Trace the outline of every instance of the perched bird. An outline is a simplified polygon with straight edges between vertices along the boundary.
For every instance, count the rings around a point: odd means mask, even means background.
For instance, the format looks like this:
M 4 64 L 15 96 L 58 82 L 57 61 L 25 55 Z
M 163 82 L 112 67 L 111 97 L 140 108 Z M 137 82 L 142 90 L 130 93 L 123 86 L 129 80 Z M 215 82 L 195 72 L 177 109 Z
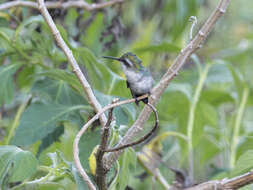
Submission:
M 124 73 L 126 77 L 127 88 L 130 88 L 131 93 L 134 99 L 145 94 L 149 93 L 152 88 L 154 81 L 150 73 L 149 69 L 145 68 L 142 64 L 142 61 L 134 54 L 130 52 L 128 52 L 124 54 L 119 58 L 114 57 L 110 56 L 103 56 L 103 58 L 106 58 L 118 61 L 120 62 Z M 148 102 L 148 98 L 146 98 L 142 100 L 142 101 L 147 104 Z M 136 104 L 138 105 L 139 101 L 136 100 Z

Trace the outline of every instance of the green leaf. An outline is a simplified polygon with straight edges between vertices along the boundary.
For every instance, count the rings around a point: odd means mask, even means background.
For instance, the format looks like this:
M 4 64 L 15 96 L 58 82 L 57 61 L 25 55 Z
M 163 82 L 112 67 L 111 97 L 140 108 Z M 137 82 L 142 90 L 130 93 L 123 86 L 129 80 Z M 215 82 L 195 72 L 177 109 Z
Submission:
M 165 43 L 163 43 L 156 45 L 150 45 L 134 49 L 134 50 L 136 53 L 153 52 L 157 53 L 164 52 L 179 52 L 180 50 L 180 48 L 173 44 L 164 42 Z
M 8 44 L 10 46 L 12 46 L 11 41 L 11 40 L 13 37 L 15 32 L 12 30 L 8 28 L 0 27 L 0 38 L 5 40 Z M 1 40 L 1 45 L 3 45 L 2 42 Z M 6 46 L 5 48 L 7 48 Z
M 102 47 L 98 45 L 102 43 L 99 41 L 99 37 L 101 34 L 102 30 L 104 26 L 103 20 L 104 18 L 104 14 L 102 13 L 97 13 L 93 21 L 86 30 L 84 34 L 81 36 L 81 40 L 83 44 L 87 47 L 90 47 L 92 51 L 96 52 L 96 53 L 100 52 L 101 48 Z
M 235 176 L 241 174 L 250 170 L 253 168 L 253 150 L 249 150 L 246 152 L 241 156 L 239 158 L 236 163 L 235 167 L 231 172 L 231 176 Z
M 15 92 L 14 86 L 13 75 L 21 65 L 19 64 L 11 64 L 4 66 L 0 66 L 0 105 L 4 104 L 5 103 L 7 104 L 11 102 L 14 96 L 14 90 Z
M 242 95 L 243 91 L 245 85 L 244 84 L 242 75 L 240 74 L 238 70 L 230 65 L 228 65 L 228 67 L 230 70 L 232 76 L 234 80 L 235 85 L 237 89 L 238 97 L 238 101 L 241 100 Z
M 62 126 L 60 126 L 56 128 L 53 132 L 49 134 L 44 138 L 42 139 L 42 143 L 40 145 L 36 156 L 38 157 L 42 151 L 46 149 L 48 147 L 55 142 L 59 141 L 59 137 L 64 133 L 64 127 Z
M 221 89 L 209 89 L 211 88 L 203 90 L 200 97 L 200 101 L 206 101 L 215 106 L 217 106 L 223 103 L 234 102 L 234 100 L 230 93 L 225 91 Z
M 130 115 L 132 120 L 134 120 L 136 116 L 136 112 L 133 104 L 127 104 L 125 105 L 121 105 L 120 107 L 116 107 L 113 113 L 116 119 L 117 126 L 118 125 L 128 125 L 129 123 L 129 115 Z M 97 91 L 95 91 L 95 94 L 97 98 L 103 107 L 111 103 L 115 98 L 119 98 L 120 97 L 113 96 L 109 96 Z
M 29 145 L 36 142 L 36 141 L 41 140 L 51 133 L 59 126 L 60 122 L 61 121 L 66 120 L 70 120 L 72 114 L 77 114 L 73 111 L 75 111 L 82 108 L 82 106 L 65 106 L 53 103 L 47 104 L 37 103 L 31 105 L 26 109 L 21 118 L 20 123 L 13 138 L 11 143 L 17 145 L 22 146 Z
M 45 71 L 40 73 L 40 75 L 47 76 L 52 79 L 58 80 L 57 81 L 58 84 L 64 82 L 70 86 L 78 92 L 80 93 L 78 94 L 83 94 L 83 90 L 81 85 L 80 83 L 74 74 L 64 70 L 58 69 L 51 69 L 47 71 Z
M 33 83 L 35 79 L 35 75 L 33 75 L 35 72 L 35 66 L 33 65 L 26 65 L 21 69 L 22 70 L 18 72 L 17 77 L 17 81 L 16 81 L 19 88 L 30 88 L 30 87 Z
M 88 104 L 84 97 L 75 92 L 72 88 L 69 87 L 68 83 L 67 83 L 60 79 L 56 80 L 52 80 L 47 78 L 43 80 L 41 80 L 36 82 L 32 88 L 32 92 L 39 96 L 41 98 L 47 101 L 50 101 L 64 105 L 71 105 L 69 106 L 76 105 L 86 105 Z M 64 80 L 68 80 L 66 75 Z M 56 79 L 57 78 L 57 74 L 55 74 Z M 46 73 L 47 76 L 49 73 Z M 54 72 L 50 73 L 50 74 L 54 74 L 52 73 Z
M 221 60 L 215 60 L 214 63 L 210 68 L 208 72 L 208 75 L 206 79 L 206 84 L 215 83 L 219 84 L 223 83 L 230 83 L 234 80 L 233 79 L 230 72 L 229 73 L 228 65 L 227 63 Z
M 86 132 L 84 134 L 81 138 L 79 144 L 79 154 L 80 160 L 84 169 L 87 171 L 91 170 L 89 168 L 89 166 L 88 159 L 92 152 L 95 146 L 99 144 L 100 142 L 100 129 L 98 128 L 95 130 L 89 130 Z
M 123 190 L 125 189 L 129 182 L 130 176 L 130 165 L 135 165 L 136 163 L 135 164 L 137 157 L 136 159 L 136 155 L 134 155 L 132 151 L 127 150 L 126 149 L 120 159 L 120 166 L 121 164 L 120 173 L 118 184 L 119 186 L 119 190 Z
M 106 65 L 98 61 L 93 52 L 88 49 L 88 48 L 83 47 L 81 48 L 76 49 L 76 54 L 77 52 L 79 59 L 80 57 L 80 62 L 84 65 L 85 69 L 87 72 L 92 84 L 94 85 L 96 89 L 105 90 L 110 83 L 109 82 L 111 78 L 111 74 L 109 70 L 106 66 Z
M 190 85 L 186 83 L 177 83 L 173 82 L 175 83 L 171 83 L 166 90 L 166 92 L 175 92 L 177 91 L 182 92 L 190 101 L 192 98 L 192 90 L 191 85 Z
M 26 19 L 17 27 L 15 37 L 17 38 L 19 34 L 25 26 L 26 26 L 33 23 L 39 23 L 44 22 L 44 20 L 42 16 L 40 15 L 36 16 L 32 16 L 27 19 Z
M 199 117 L 204 120 L 206 124 L 213 126 L 217 126 L 218 122 L 218 114 L 214 106 L 206 102 L 203 102 L 199 101 L 199 105 L 197 107 L 201 113 L 201 116 L 197 116 L 195 117 Z
M 7 180 L 7 182 L 15 182 L 22 181 L 30 177 L 35 173 L 37 166 L 38 163 L 35 157 L 31 152 L 27 151 L 25 151 L 15 146 L 1 146 L 0 149 L 0 186 L 2 186 L 4 181 Z
M 77 190 L 89 190 L 88 186 L 86 184 L 75 167 L 73 166 L 75 165 L 72 165 L 71 172 L 73 174 L 75 181 L 77 185 Z

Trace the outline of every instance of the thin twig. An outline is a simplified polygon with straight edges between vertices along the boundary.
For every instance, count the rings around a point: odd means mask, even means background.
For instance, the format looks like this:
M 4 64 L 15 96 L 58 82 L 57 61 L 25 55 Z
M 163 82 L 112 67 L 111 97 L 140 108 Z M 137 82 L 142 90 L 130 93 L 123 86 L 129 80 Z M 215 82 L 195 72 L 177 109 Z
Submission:
M 60 9 L 77 8 L 82 8 L 88 11 L 98 10 L 101 9 L 123 2 L 123 0 L 112 0 L 107 2 L 97 3 L 88 4 L 88 3 L 82 0 L 79 0 L 75 1 L 70 1 L 64 2 L 60 1 L 56 2 L 45 2 L 45 5 L 47 9 Z M 15 0 L 17 1 L 13 1 L 0 4 L 0 11 L 3 10 L 15 7 L 21 7 L 19 6 L 32 8 L 36 9 L 39 9 L 39 7 L 37 3 L 30 1 L 29 1 Z
M 53 35 L 59 46 L 63 51 L 72 67 L 73 70 L 80 82 L 87 96 L 89 104 L 91 104 L 95 111 L 99 112 L 102 108 L 100 104 L 96 98 L 87 80 L 83 74 L 79 66 L 74 57 L 72 52 L 63 39 L 60 34 L 45 5 L 44 0 L 37 0 L 38 2 L 38 6 L 40 11 L 48 25 Z M 102 125 L 103 126 L 105 125 L 107 120 L 105 115 L 104 114 L 99 118 Z
M 150 98 L 149 102 L 154 105 L 156 104 L 167 87 L 170 81 L 175 77 L 186 61 L 196 50 L 200 48 L 202 44 L 210 32 L 213 28 L 218 19 L 224 14 L 231 0 L 220 0 L 216 8 L 202 27 L 196 35 L 193 40 L 189 42 L 189 43 L 181 52 L 174 61 L 162 78 L 158 84 L 152 89 Z M 119 143 L 118 146 L 126 144 L 136 137 L 140 131 L 142 131 L 145 123 L 148 119 L 150 115 L 152 110 L 147 106 L 145 106 L 138 118 Z M 110 153 L 106 155 L 105 160 L 107 168 L 111 168 L 113 164 L 118 158 L 122 151 L 118 151 L 116 152 Z
M 189 36 L 190 42 L 193 38 L 193 32 L 195 25 L 196 27 L 197 21 L 197 17 L 195 16 L 191 16 L 189 19 L 190 22 L 192 22 L 192 25 L 190 31 Z
M 81 137 L 85 132 L 90 125 L 99 118 L 100 115 L 105 114 L 103 113 L 109 109 L 125 104 L 130 103 L 136 102 L 136 99 L 128 99 L 130 100 L 126 100 L 114 103 L 106 106 L 102 109 L 87 122 L 81 129 L 76 136 L 74 140 L 73 147 L 73 152 L 74 162 L 77 169 L 87 184 L 90 183 L 86 181 L 86 179 L 88 176 L 82 166 L 79 157 L 79 150 L 78 145 Z M 141 100 L 147 98 L 148 96 L 148 94 L 147 94 L 137 98 L 137 100 Z M 95 190 L 95 189 L 90 188 L 90 189 Z
M 119 146 L 119 147 L 112 148 L 110 149 L 106 149 L 105 152 L 112 152 L 122 150 L 126 148 L 134 146 L 143 142 L 149 138 L 156 130 L 159 124 L 158 114 L 156 109 L 152 104 L 148 103 L 146 104 L 151 108 L 155 115 L 155 123 L 151 131 L 144 136 L 142 137 L 138 140 L 134 142 Z
M 107 171 L 103 165 L 103 157 L 108 144 L 108 140 L 110 133 L 110 127 L 109 129 L 113 116 L 113 108 L 110 108 L 109 110 L 108 119 L 106 124 L 102 129 L 101 142 L 97 151 L 96 156 L 96 166 L 97 164 L 96 171 L 96 182 L 99 189 L 100 190 L 107 190 L 106 177 L 106 175 Z M 119 99 L 117 99 L 112 102 L 113 103 L 115 103 L 119 101 Z

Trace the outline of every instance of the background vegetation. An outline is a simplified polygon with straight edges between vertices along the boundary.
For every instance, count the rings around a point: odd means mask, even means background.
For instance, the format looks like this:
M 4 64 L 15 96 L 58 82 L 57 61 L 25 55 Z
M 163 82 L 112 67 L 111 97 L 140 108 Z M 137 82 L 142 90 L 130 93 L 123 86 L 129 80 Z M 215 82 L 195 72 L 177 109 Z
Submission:
M 160 155 L 163 162 L 156 165 L 163 176 L 170 185 L 174 179 L 174 172 L 164 165 L 185 171 L 187 179 L 189 159 L 193 158 L 195 182 L 232 177 L 251 170 L 253 163 L 253 127 L 253 76 L 252 51 L 253 33 L 251 9 L 253 2 L 249 0 L 242 1 L 232 1 L 228 11 L 220 21 L 203 46 L 186 64 L 179 74 L 170 84 L 156 107 L 159 114 L 160 123 L 159 130 L 150 143 L 126 150 L 122 155 L 110 174 L 111 178 L 116 174 L 110 189 L 125 189 L 127 185 L 135 189 L 165 189 L 159 180 L 154 180 L 153 175 L 142 162 L 144 147 Z M 73 166 L 72 149 L 73 140 L 80 127 L 94 115 L 94 110 L 90 107 L 79 83 L 67 62 L 65 55 L 57 46 L 46 24 L 38 11 L 30 8 L 16 7 L 0 12 L 0 146 L 0 184 L 2 189 L 20 184 L 16 189 L 33 189 L 68 189 L 72 188 L 87 189 Z M 81 9 L 72 8 L 67 10 L 52 9 L 50 12 L 60 31 L 89 81 L 97 98 L 104 107 L 116 97 L 122 99 L 131 98 L 130 93 L 125 84 L 125 80 L 119 65 L 107 62 L 100 57 L 104 55 L 118 56 L 129 51 L 136 53 L 142 60 L 144 65 L 150 68 L 156 81 L 158 81 L 170 65 L 179 51 L 189 40 L 190 24 L 188 20 L 190 16 L 197 15 L 198 21 L 197 30 L 217 4 L 217 1 L 199 0 L 140 0 L 136 1 L 125 1 L 122 5 L 118 5 L 98 11 L 89 12 Z M 120 139 L 135 120 L 141 109 L 130 103 L 114 110 L 115 119 L 111 142 L 115 144 Z M 93 149 L 101 141 L 98 123 L 82 137 L 80 145 L 80 159 L 86 171 L 90 171 L 88 159 Z M 189 143 L 193 143 L 193 155 L 189 154 Z M 152 117 L 147 124 L 147 131 L 153 122 Z

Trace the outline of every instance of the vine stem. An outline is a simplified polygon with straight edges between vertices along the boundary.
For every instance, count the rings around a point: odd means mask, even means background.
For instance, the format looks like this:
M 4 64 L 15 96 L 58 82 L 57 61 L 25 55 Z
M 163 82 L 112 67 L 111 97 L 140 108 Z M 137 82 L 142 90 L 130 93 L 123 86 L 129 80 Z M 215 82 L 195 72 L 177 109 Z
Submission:
M 191 104 L 189 114 L 187 126 L 187 127 L 188 148 L 189 164 L 189 176 L 190 182 L 193 182 L 194 178 L 194 165 L 193 146 L 193 133 L 195 114 L 196 106 L 198 102 L 202 89 L 210 67 L 210 64 L 207 64 L 204 70 L 200 72 L 200 76 L 199 80 L 195 93 L 193 97 L 193 100 Z
M 244 112 L 248 97 L 249 93 L 249 88 L 247 87 L 246 86 L 243 90 L 241 103 L 240 103 L 237 115 L 236 116 L 234 130 L 231 144 L 230 157 L 230 168 L 233 168 L 235 166 L 236 156 L 236 151 L 239 139 L 240 128 L 242 121 L 243 114 Z

